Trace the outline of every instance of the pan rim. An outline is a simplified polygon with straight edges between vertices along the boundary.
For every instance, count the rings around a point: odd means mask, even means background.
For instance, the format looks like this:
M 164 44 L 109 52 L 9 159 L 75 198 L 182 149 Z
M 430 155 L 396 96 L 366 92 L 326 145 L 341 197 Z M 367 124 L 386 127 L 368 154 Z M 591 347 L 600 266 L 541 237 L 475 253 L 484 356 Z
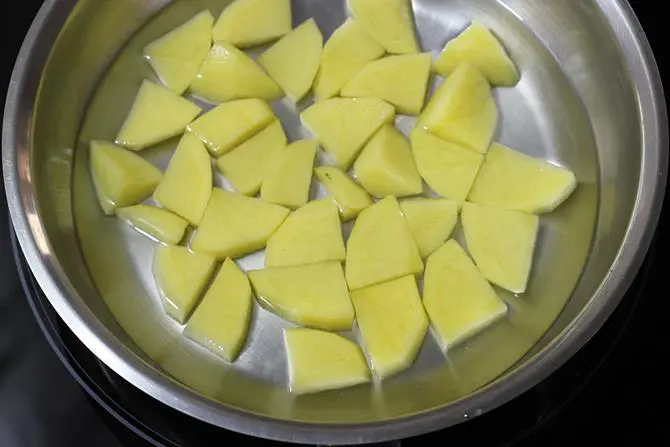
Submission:
M 67 14 L 75 6 L 75 0 L 45 0 L 23 43 L 10 81 L 3 120 L 2 155 L 6 193 L 11 219 L 23 253 L 40 286 L 58 314 L 88 348 L 115 372 L 141 390 L 174 409 L 211 424 L 252 436 L 301 443 L 349 444 L 375 442 L 408 437 L 453 425 L 462 420 L 483 414 L 524 392 L 548 376 L 579 350 L 599 329 L 619 303 L 637 273 L 651 242 L 660 214 L 665 192 L 668 157 L 667 113 L 660 73 L 643 30 L 627 0 L 595 0 L 613 22 L 612 27 L 624 53 L 639 99 L 644 154 L 641 167 L 637 199 L 622 244 L 609 272 L 586 306 L 567 328 L 538 353 L 515 371 L 478 390 L 471 395 L 442 407 L 388 421 L 355 425 L 314 424 L 274 419 L 238 410 L 204 397 L 156 371 L 153 367 L 123 346 L 86 306 L 50 252 L 45 230 L 39 218 L 30 171 L 30 135 L 20 123 L 29 123 L 34 107 L 41 74 L 52 45 L 43 45 L 48 34 L 57 35 L 66 17 L 55 9 L 66 7 Z

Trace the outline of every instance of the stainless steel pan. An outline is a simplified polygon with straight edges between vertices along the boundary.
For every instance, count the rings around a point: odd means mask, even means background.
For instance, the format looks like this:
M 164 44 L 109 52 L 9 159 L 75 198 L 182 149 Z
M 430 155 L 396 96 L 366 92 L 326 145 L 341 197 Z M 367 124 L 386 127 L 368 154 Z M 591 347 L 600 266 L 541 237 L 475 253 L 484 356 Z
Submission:
M 46 0 L 25 40 L 11 82 L 3 124 L 3 165 L 9 208 L 21 246 L 35 276 L 59 315 L 95 355 L 135 386 L 164 403 L 203 421 L 256 436 L 311 443 L 360 443 L 405 437 L 466 421 L 508 401 L 546 377 L 570 357 L 597 331 L 621 298 L 636 273 L 655 228 L 665 189 L 668 142 L 667 118 L 660 79 L 648 43 L 629 5 L 623 0 L 413 0 L 417 26 L 424 48 L 436 51 L 475 17 L 492 28 L 501 38 L 522 71 L 522 81 L 516 88 L 495 91 L 503 119 L 497 138 L 504 143 L 564 164 L 575 171 L 581 184 L 574 196 L 553 215 L 543 218 L 539 248 L 528 293 L 519 297 L 500 292 L 511 308 L 510 318 L 445 357 L 429 335 L 413 369 L 384 383 L 294 399 L 287 391 L 283 348 L 278 334 L 285 322 L 257 308 L 248 347 L 236 365 L 227 365 L 180 337 L 180 328 L 163 315 L 149 271 L 152 243 L 115 220 L 103 217 L 93 195 L 87 169 L 86 142 L 91 138 L 113 138 L 142 77 L 153 75 L 139 56 L 140 47 L 206 6 L 218 14 L 228 0 Z M 326 36 L 342 22 L 347 11 L 344 0 L 293 0 L 296 23 L 313 15 Z M 301 135 L 294 109 L 281 101 L 273 106 L 287 125 L 291 139 Z M 158 165 L 166 163 L 172 142 L 146 152 Z M 247 268 L 259 263 L 258 255 L 242 262 Z M 401 117 L 397 125 L 406 130 L 412 123 Z

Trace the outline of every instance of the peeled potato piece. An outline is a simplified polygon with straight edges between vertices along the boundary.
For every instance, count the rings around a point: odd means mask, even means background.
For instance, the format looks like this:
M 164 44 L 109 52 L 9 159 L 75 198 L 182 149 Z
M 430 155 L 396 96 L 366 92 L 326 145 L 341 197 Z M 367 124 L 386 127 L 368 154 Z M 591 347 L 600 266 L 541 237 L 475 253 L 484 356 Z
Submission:
M 295 266 L 269 268 L 249 272 L 249 277 L 258 298 L 262 305 L 283 318 L 298 324 L 315 328 L 334 331 L 351 329 L 354 318 L 354 311 L 350 300 L 349 293 L 340 262 L 336 261 L 329 261 L 320 263 Z
M 314 393 L 348 387 L 368 382 L 371 377 L 364 357 L 358 345 L 350 340 L 336 334 L 310 329 L 286 329 L 284 335 L 289 367 L 289 389 L 296 394 Z
M 405 54 L 410 53 L 418 53 L 420 49 L 414 30 L 414 24 L 411 0 L 349 0 L 349 6 L 353 15 L 378 42 L 382 46 L 390 53 Z
M 358 22 L 351 18 L 346 20 L 344 24 L 335 31 L 324 45 L 320 68 L 314 83 L 314 92 L 317 100 L 325 100 L 337 95 L 343 86 L 348 82 L 365 66 L 370 62 L 381 57 L 385 51 Z
M 459 244 L 453 239 L 446 243 L 428 258 L 424 279 L 424 290 L 423 303 L 439 342 L 445 351 L 476 334 L 504 316 L 507 310 L 505 303 L 501 300 L 479 270 Z
M 191 318 L 184 331 L 185 335 L 227 361 L 232 362 L 236 360 L 242 348 L 247 337 L 253 307 L 253 299 L 251 287 L 248 278 L 231 259 L 226 259 L 215 279 Z
M 188 226 L 188 222 L 175 214 L 164 209 L 145 205 L 136 205 L 134 206 L 122 208 L 117 211 L 117 216 L 127 221 L 139 230 L 148 235 L 164 243 L 175 245 L 180 243 Z
M 418 290 L 415 277 L 410 275 L 388 282 L 354 291 L 351 295 L 356 315 L 356 320 L 362 336 L 363 344 L 370 359 L 372 369 L 379 378 L 387 378 L 408 368 L 413 364 L 425 337 L 429 323 Z
M 235 0 L 223 10 L 213 29 L 213 37 L 215 41 L 226 41 L 240 48 L 244 48 L 263 44 L 276 39 L 290 32 L 292 27 L 292 17 L 290 0 Z
M 488 28 L 474 20 L 469 27 L 453 40 L 449 41 L 435 63 L 435 71 L 439 74 L 446 77 L 452 74 L 455 69 L 462 63 L 469 63 L 476 67 L 489 81 L 492 85 L 509 87 L 519 83 L 519 74 L 513 62 L 506 53 L 504 48 Z
M 146 80 L 142 84 L 135 99 L 134 103 L 116 138 L 116 143 L 129 149 L 138 151 L 183 133 L 187 126 L 201 111 L 200 107 L 178 95 L 167 88 Z
M 468 249 L 478 267 L 487 279 L 494 284 L 515 293 L 523 293 L 526 289 L 530 273 L 539 225 L 539 218 L 535 215 L 483 205 L 479 205 L 466 202 L 463 206 L 461 219 Z
M 217 167 L 238 193 L 248 196 L 254 196 L 259 192 L 263 181 L 276 165 L 282 151 L 287 146 L 287 138 L 280 121 L 277 120 L 256 135 L 217 160 Z
M 210 11 L 203 11 L 187 22 L 158 39 L 145 47 L 144 52 L 152 68 L 164 84 L 174 92 L 180 95 L 185 92 L 195 78 L 202 63 L 210 50 L 212 29 L 214 19 Z
M 182 138 L 170 162 L 163 178 L 154 194 L 155 200 L 164 207 L 184 218 L 194 225 L 199 225 L 210 198 L 212 187 L 212 169 L 209 155 L 203 143 L 195 136 L 187 133 Z
M 116 209 L 136 204 L 151 195 L 161 180 L 163 175 L 159 169 L 152 164 L 136 154 L 113 144 L 101 141 L 93 140 L 90 144 L 90 169 L 95 190 L 103 210 L 108 215 L 113 215 Z
M 559 206 L 573 193 L 577 186 L 577 181 L 574 173 L 567 169 L 552 164 L 546 161 L 529 156 L 500 144 L 494 143 L 486 156 L 470 193 L 468 200 L 474 203 L 481 203 L 536 214 L 547 213 L 553 211 Z
M 352 79 L 342 88 L 341 97 L 375 97 L 386 101 L 394 106 L 399 114 L 412 115 L 419 115 L 424 105 L 432 63 L 432 57 L 430 53 L 407 55 L 392 55 L 369 63 Z
M 491 93 L 491 89 L 487 80 L 476 68 L 468 64 L 462 64 L 451 74 L 437 90 L 419 119 L 421 127 L 433 134 L 443 139 L 463 146 L 483 154 L 488 150 L 498 122 L 498 110 Z
M 421 194 L 423 190 L 422 180 L 416 167 L 410 146 L 404 136 L 393 125 L 386 125 L 369 141 L 354 165 L 355 176 L 366 190 L 375 197 L 384 197 L 391 195 L 398 197 Z
M 283 207 L 266 203 L 260 200 L 228 192 L 218 188 L 214 188 L 208 205 L 200 225 L 191 244 L 192 249 L 196 251 L 210 254 L 219 259 L 236 258 L 252 253 L 265 247 L 268 240 L 289 214 L 289 210 Z
M 268 101 L 273 101 L 282 97 L 283 93 L 279 87 L 248 55 L 226 42 L 218 42 L 213 45 L 197 74 L 190 87 L 191 92 L 202 99 L 214 103 L 220 103 L 237 99 L 258 98 Z
M 243 99 L 221 104 L 203 115 L 188 126 L 188 130 L 203 141 L 214 156 L 222 156 L 259 132 L 276 119 L 271 108 L 265 101 L 258 99 Z
M 164 308 L 167 314 L 182 324 L 188 319 L 194 306 L 205 288 L 215 268 L 215 258 L 205 254 L 192 252 L 186 248 L 179 246 L 158 246 L 154 255 L 153 268 L 155 279 L 160 292 Z
M 353 181 L 348 175 L 338 168 L 331 166 L 321 166 L 314 170 L 315 176 L 324 186 L 339 209 L 341 219 L 346 222 L 357 217 L 360 212 L 374 203 L 368 193 L 360 186 Z
M 401 210 L 407 221 L 412 234 L 421 254 L 422 258 L 426 258 L 442 245 L 450 236 L 457 222 L 459 213 L 459 204 L 455 201 L 439 199 L 421 198 L 405 200 L 400 203 Z
M 327 261 L 345 261 L 345 248 L 340 220 L 337 206 L 332 201 L 320 200 L 309 203 L 291 214 L 268 241 L 265 257 L 265 267 L 275 267 L 308 264 Z
M 346 277 L 350 290 L 354 290 L 412 274 L 420 274 L 423 270 L 423 263 L 414 239 L 407 222 L 401 212 L 398 202 L 394 196 L 389 196 L 361 212 L 347 242 Z
M 415 129 L 410 137 L 413 154 L 419 172 L 427 184 L 440 196 L 462 203 L 467 197 L 472 187 L 483 160 L 482 155 L 454 143 L 448 142 L 428 133 L 421 129 Z
M 334 98 L 319 102 L 310 107 L 301 114 L 302 123 L 316 136 L 323 147 L 333 158 L 339 167 L 345 170 L 349 168 L 367 142 L 382 126 L 393 121 L 395 114 L 393 106 L 379 99 L 367 98 Z
M 296 209 L 308 203 L 317 145 L 316 141 L 310 140 L 302 140 L 292 143 L 281 151 L 275 162 L 276 166 L 270 169 L 261 187 L 261 197 L 264 201 Z
M 323 37 L 314 19 L 309 19 L 285 36 L 266 51 L 258 58 L 258 62 L 279 85 L 293 102 L 298 102 L 308 93 L 311 88 L 319 68 L 323 46 Z

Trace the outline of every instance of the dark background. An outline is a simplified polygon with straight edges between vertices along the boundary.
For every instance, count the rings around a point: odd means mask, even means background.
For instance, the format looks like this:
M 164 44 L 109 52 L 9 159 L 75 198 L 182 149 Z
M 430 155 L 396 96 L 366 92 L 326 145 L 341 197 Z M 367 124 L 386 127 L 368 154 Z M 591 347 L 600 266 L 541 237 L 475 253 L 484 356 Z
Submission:
M 422 445 L 431 441 L 450 441 L 462 446 L 487 445 L 561 446 L 595 441 L 595 445 L 670 445 L 670 435 L 666 427 L 670 413 L 665 407 L 667 402 L 667 358 L 670 353 L 668 328 L 666 267 L 661 265 L 668 239 L 666 206 L 655 244 L 655 260 L 647 260 L 645 277 L 640 277 L 618 311 L 591 343 L 552 378 L 521 398 L 489 414 L 451 430 L 415 439 L 407 445 Z M 92 406 L 84 393 L 60 362 L 37 325 L 21 289 L 11 251 L 8 222 L 3 189 L 0 207 L 0 447 L 54 447 L 80 445 L 107 447 L 119 447 L 119 443 Z M 0 65 L 0 84 L 5 91 L 21 41 L 41 2 L 37 0 L 21 0 L 5 10 Z M 664 79 L 668 73 L 668 61 L 661 35 L 666 28 L 660 6 L 665 2 L 652 0 L 631 0 L 652 44 Z

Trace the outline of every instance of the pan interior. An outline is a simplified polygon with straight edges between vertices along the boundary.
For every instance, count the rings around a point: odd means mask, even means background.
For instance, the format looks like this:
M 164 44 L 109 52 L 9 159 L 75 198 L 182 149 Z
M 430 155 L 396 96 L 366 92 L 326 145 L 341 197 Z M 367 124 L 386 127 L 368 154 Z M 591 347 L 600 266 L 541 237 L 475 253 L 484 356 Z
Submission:
M 114 331 L 135 350 L 177 381 L 222 404 L 275 418 L 327 423 L 357 423 L 384 420 L 421 412 L 448 404 L 491 382 L 517 364 L 546 334 L 576 290 L 591 251 L 599 211 L 600 185 L 599 153 L 591 117 L 576 84 L 576 75 L 589 76 L 588 72 L 575 73 L 539 32 L 541 17 L 528 24 L 515 8 L 523 2 L 499 2 L 484 0 L 414 0 L 417 29 L 424 49 L 437 54 L 446 41 L 462 31 L 474 17 L 489 26 L 502 40 L 521 71 L 523 80 L 513 89 L 495 89 L 495 96 L 502 118 L 495 140 L 529 154 L 545 158 L 574 170 L 580 183 L 574 195 L 554 213 L 544 216 L 528 292 L 519 296 L 497 289 L 510 308 L 509 317 L 463 345 L 443 354 L 431 334 L 427 336 L 415 365 L 405 373 L 384 382 L 310 396 L 294 397 L 286 389 L 287 376 L 281 332 L 287 323 L 256 305 L 248 343 L 237 363 L 227 364 L 181 336 L 182 327 L 165 315 L 152 277 L 151 262 L 156 244 L 118 220 L 104 216 L 95 197 L 88 169 L 88 143 L 92 138 L 112 141 L 130 106 L 142 79 L 157 79 L 141 55 L 145 45 L 206 7 L 217 15 L 225 3 L 220 0 L 177 0 L 167 5 L 145 23 L 126 41 L 99 81 L 88 106 L 74 151 L 71 194 L 76 237 L 87 268 L 79 268 L 79 275 L 89 275 L 97 293 L 85 297 Z M 313 16 L 326 38 L 343 22 L 347 14 L 344 0 L 293 0 L 294 26 Z M 299 111 L 285 99 L 272 105 L 284 124 L 290 140 L 307 137 L 298 120 Z M 141 153 L 157 165 L 164 169 L 178 140 L 172 140 Z M 263 254 L 255 254 L 240 261 L 245 269 L 262 268 Z M 411 129 L 412 119 L 399 116 L 397 124 L 403 132 Z M 119 326 L 105 315 L 101 299 Z M 315 196 L 324 194 L 315 184 Z M 216 182 L 227 187 L 219 177 Z

